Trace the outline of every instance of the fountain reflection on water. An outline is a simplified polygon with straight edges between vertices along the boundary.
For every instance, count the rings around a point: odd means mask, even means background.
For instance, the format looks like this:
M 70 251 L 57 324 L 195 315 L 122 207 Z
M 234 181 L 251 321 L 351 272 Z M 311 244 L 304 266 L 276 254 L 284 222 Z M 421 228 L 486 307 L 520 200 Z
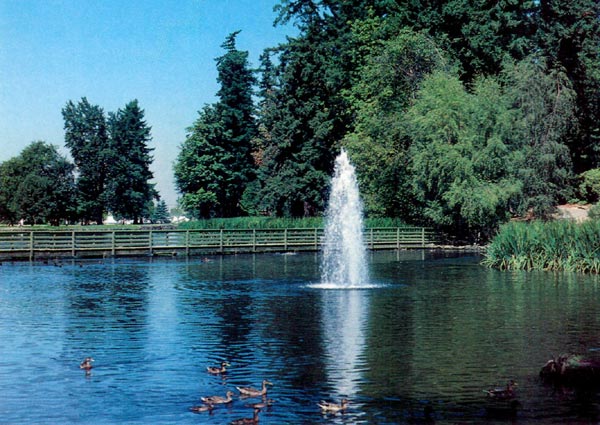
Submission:
M 365 367 L 363 356 L 365 345 L 365 332 L 366 320 L 368 313 L 367 292 L 363 291 L 350 290 L 348 291 L 324 291 L 322 298 L 322 317 L 328 380 L 335 390 L 333 395 L 339 399 L 346 397 L 352 397 L 358 394 L 363 377 L 363 371 Z

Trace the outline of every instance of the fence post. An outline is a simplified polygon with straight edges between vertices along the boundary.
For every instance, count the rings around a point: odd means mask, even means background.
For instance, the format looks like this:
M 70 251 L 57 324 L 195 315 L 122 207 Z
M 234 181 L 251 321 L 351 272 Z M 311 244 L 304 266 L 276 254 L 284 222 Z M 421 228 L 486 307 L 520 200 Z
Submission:
M 223 229 L 220 229 L 220 251 L 222 255 L 224 252 L 224 234 Z
M 114 257 L 116 253 L 116 247 L 115 249 L 116 239 L 115 233 L 114 229 L 111 233 L 111 256 L 113 256 Z
M 315 226 L 314 231 L 314 250 L 317 251 L 318 249 L 318 230 Z
M 287 228 L 285 228 L 284 231 L 284 251 L 287 251 L 287 243 L 288 245 L 287 238 Z
M 34 257 L 34 232 L 32 231 L 30 231 L 29 243 L 30 245 L 30 251 L 29 260 L 32 261 L 33 261 Z
M 256 229 L 252 229 L 253 233 L 252 234 L 252 252 L 255 253 L 256 253 Z
M 72 231 L 71 239 L 72 249 L 72 257 L 75 257 L 76 253 L 76 240 L 75 231 Z
M 424 249 L 425 245 L 425 229 L 426 228 L 422 227 L 421 237 L 422 241 L 422 246 Z
M 400 229 L 398 226 L 396 229 L 396 240 L 397 250 L 400 250 Z
M 148 236 L 149 254 L 151 257 L 153 254 L 153 232 L 154 231 L 150 230 Z
M 190 250 L 190 246 L 189 230 L 186 230 L 185 237 L 186 257 L 187 256 L 189 256 Z
M 371 228 L 370 231 L 370 236 L 371 248 L 373 251 L 374 247 L 374 235 L 373 228 Z

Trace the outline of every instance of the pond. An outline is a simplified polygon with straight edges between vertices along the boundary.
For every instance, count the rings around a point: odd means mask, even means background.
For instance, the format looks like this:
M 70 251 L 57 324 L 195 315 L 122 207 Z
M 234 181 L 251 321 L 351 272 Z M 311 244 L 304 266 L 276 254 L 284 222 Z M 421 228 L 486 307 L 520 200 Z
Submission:
M 369 252 L 370 281 L 376 286 L 368 289 L 334 290 L 313 287 L 319 280 L 320 255 L 312 253 L 292 255 L 265 254 L 183 259 L 123 259 L 3 264 L 0 268 L 0 423 L 195 423 L 222 424 L 254 414 L 248 405 L 261 399 L 240 399 L 236 386 L 259 387 L 264 379 L 271 381 L 267 396 L 274 404 L 259 411 L 260 423 L 348 424 L 453 423 L 503 422 L 514 413 L 519 423 L 595 422 L 600 416 L 599 394 L 556 389 L 542 384 L 537 373 L 547 360 L 564 352 L 592 353 L 600 349 L 599 280 L 591 276 L 537 272 L 501 272 L 478 266 L 479 257 L 467 254 L 420 251 Z M 489 405 L 484 389 L 505 385 L 511 378 L 517 382 L 518 407 L 508 410 Z M 201 404 L 200 396 L 223 395 L 229 390 L 235 393 L 232 403 L 215 407 L 211 412 L 193 413 L 188 408 Z M 338 402 L 345 397 L 351 402 L 345 413 L 322 414 L 317 405 L 321 399 Z M 224 376 L 212 376 L 205 368 L 225 361 L 231 363 Z M 87 375 L 78 365 L 87 355 L 95 359 L 93 370 Z

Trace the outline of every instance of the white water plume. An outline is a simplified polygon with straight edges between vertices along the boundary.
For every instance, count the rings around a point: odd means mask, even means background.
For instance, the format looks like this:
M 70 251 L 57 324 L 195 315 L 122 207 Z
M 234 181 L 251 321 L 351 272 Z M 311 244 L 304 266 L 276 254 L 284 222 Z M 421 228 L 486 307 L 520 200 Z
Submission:
M 334 288 L 361 288 L 368 287 L 368 273 L 366 263 L 366 252 L 363 234 L 363 227 L 362 206 L 354 167 L 350 162 L 346 153 L 343 149 L 335 161 L 334 175 L 332 179 L 330 196 L 325 218 L 325 230 L 323 248 L 323 256 L 321 274 L 321 287 Z

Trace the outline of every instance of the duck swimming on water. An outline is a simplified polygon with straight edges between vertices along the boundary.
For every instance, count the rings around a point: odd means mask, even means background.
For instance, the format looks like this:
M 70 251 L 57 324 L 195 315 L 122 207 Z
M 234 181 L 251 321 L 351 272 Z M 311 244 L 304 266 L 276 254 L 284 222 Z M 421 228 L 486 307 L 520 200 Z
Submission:
M 273 385 L 272 383 L 266 380 L 263 380 L 261 390 L 256 389 L 251 387 L 236 387 L 241 394 L 242 396 L 249 397 L 258 397 L 263 396 L 267 394 L 267 385 Z
M 231 365 L 229 363 L 224 361 L 225 362 L 222 362 L 220 367 L 211 366 L 207 366 L 207 369 L 208 373 L 216 375 L 222 374 L 226 373 L 226 367 Z
M 87 372 L 85 373 L 90 373 L 92 368 L 93 368 L 92 362 L 94 362 L 94 359 L 91 357 L 87 357 L 79 364 L 80 369 L 83 369 Z
M 231 391 L 227 391 L 226 396 L 227 397 L 215 396 L 201 397 L 201 399 L 204 403 L 209 404 L 225 404 L 229 403 L 233 400 L 232 397 L 235 394 Z
M 349 402 L 346 398 L 342 399 L 340 404 L 339 404 L 332 402 L 322 401 L 318 403 L 318 405 L 324 413 L 325 412 L 329 412 L 333 413 L 346 410 L 348 406 Z
M 214 410 L 214 405 L 212 404 L 204 404 L 206 405 L 194 406 L 190 407 L 189 410 L 195 413 L 207 412 L 212 412 L 213 408 Z
M 483 391 L 487 393 L 487 397 L 498 399 L 509 399 L 514 398 L 516 394 L 515 392 L 515 388 L 517 385 L 514 380 L 509 380 L 505 388 L 494 388 Z

